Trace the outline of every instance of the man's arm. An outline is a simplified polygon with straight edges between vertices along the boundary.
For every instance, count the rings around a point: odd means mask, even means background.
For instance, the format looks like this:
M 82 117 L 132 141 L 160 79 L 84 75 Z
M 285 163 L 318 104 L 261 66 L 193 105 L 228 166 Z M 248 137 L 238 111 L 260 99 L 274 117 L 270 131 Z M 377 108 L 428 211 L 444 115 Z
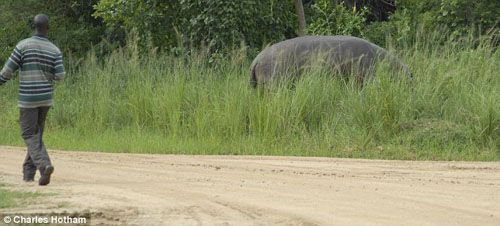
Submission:
M 4 84 L 6 82 L 11 79 L 14 73 L 19 69 L 21 64 L 22 64 L 22 58 L 21 51 L 16 47 L 11 55 L 0 72 L 0 85 Z
M 55 80 L 58 81 L 63 79 L 65 75 L 65 69 L 64 67 L 62 54 L 60 54 L 55 58 L 54 65 L 54 72 Z

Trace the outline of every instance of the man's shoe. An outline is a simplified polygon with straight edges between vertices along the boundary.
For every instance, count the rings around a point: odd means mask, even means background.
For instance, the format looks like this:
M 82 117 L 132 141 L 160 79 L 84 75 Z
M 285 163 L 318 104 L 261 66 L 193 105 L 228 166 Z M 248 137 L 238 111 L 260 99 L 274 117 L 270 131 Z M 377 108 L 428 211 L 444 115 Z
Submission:
M 53 174 L 54 168 L 54 167 L 50 165 L 46 166 L 45 167 L 41 172 L 41 176 L 39 180 L 39 184 L 40 186 L 44 186 L 50 183 L 50 179 L 52 172 Z

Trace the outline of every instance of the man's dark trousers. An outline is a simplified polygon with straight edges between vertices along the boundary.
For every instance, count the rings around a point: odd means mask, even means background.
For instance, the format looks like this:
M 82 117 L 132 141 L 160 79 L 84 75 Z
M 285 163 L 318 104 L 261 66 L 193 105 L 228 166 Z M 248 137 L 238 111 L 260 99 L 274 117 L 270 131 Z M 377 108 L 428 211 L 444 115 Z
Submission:
M 52 165 L 48 154 L 42 139 L 45 122 L 50 107 L 39 107 L 35 108 L 20 108 L 20 123 L 22 136 L 27 146 L 28 150 L 23 166 L 23 172 L 25 180 L 33 180 L 37 169 L 41 171 L 48 165 Z

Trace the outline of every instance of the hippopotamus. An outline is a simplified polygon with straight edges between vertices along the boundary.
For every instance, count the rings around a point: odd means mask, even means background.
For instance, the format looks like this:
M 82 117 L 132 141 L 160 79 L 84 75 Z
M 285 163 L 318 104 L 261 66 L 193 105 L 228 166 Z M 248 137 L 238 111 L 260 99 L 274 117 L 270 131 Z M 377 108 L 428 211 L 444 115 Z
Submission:
M 258 54 L 251 64 L 251 69 L 250 82 L 253 87 L 278 78 L 296 78 L 308 68 L 316 66 L 324 67 L 334 74 L 347 75 L 355 75 L 358 81 L 362 85 L 365 79 L 374 73 L 376 63 L 382 60 L 386 60 L 389 64 L 391 71 L 405 73 L 410 79 L 412 76 L 408 67 L 396 57 L 390 54 L 382 48 L 366 40 L 360 38 L 349 36 L 302 36 L 277 43 L 266 48 Z

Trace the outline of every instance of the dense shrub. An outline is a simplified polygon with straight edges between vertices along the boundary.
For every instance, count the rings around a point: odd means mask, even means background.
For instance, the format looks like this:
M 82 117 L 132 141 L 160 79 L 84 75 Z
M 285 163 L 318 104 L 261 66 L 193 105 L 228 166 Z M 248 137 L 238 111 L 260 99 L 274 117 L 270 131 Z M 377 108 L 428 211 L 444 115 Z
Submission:
M 65 53 L 70 53 L 82 56 L 94 45 L 100 42 L 102 38 L 102 34 L 105 28 L 101 21 L 92 17 L 93 5 L 99 0 L 88 0 L 84 1 L 78 0 L 48 0 L 44 1 L 34 0 L 25 0 L 21 1 L 13 0 L 2 0 L 0 3 L 0 44 L 0 63 L 3 63 L 11 52 L 17 42 L 28 37 L 33 33 L 32 28 L 32 18 L 39 13 L 46 13 L 51 17 L 50 39 L 60 46 Z
M 94 16 L 102 18 L 110 26 L 116 28 L 122 28 L 126 30 L 138 30 L 142 37 L 142 41 L 151 40 L 155 46 L 161 46 L 172 47 L 181 44 L 187 44 L 195 46 L 208 46 L 214 49 L 222 49 L 240 44 L 242 41 L 252 47 L 260 48 L 267 43 L 293 36 L 295 23 L 293 5 L 290 1 L 268 0 L 245 0 L 241 1 L 225 0 L 212 1 L 192 0 L 178 0 L 165 2 L 160 0 L 141 1 L 137 0 L 128 1 L 102 0 L 97 4 Z M 184 38 L 179 40 L 179 36 Z
M 429 33 L 437 29 L 447 33 L 451 33 L 453 37 L 458 39 L 470 34 L 471 29 L 476 30 L 475 34 L 476 38 L 483 35 L 488 35 L 491 37 L 500 37 L 500 17 L 497 16 L 500 11 L 500 1 L 494 0 L 479 0 L 475 1 L 463 0 L 402 0 L 398 2 L 398 9 L 395 13 L 391 15 L 390 20 L 386 22 L 376 22 L 367 26 L 366 34 L 368 38 L 380 44 L 386 42 L 386 37 L 399 41 L 399 43 L 406 43 L 414 41 L 413 38 L 418 36 L 417 32 Z
M 160 47 L 177 53 L 182 51 L 184 47 L 191 48 L 208 47 L 216 56 L 225 57 L 226 50 L 239 46 L 242 42 L 257 51 L 267 44 L 295 37 L 297 24 L 293 1 L 284 0 L 156 0 L 24 0 L 1 0 L 0 5 L 0 64 L 4 61 L 16 43 L 31 34 L 30 21 L 35 14 L 42 12 L 47 13 L 52 19 L 51 39 L 67 53 L 81 57 L 90 49 L 106 46 L 106 52 L 100 52 L 99 56 L 109 53 L 118 46 L 124 46 L 128 32 L 136 31 L 139 35 L 141 47 Z M 309 34 L 336 35 L 344 34 L 364 37 L 384 47 L 388 37 L 390 43 L 406 45 L 415 41 L 418 32 L 426 33 L 439 29 L 451 34 L 459 41 L 465 34 L 470 35 L 471 28 L 475 29 L 475 39 L 486 34 L 494 39 L 499 37 L 499 22 L 500 1 L 494 0 L 402 0 L 398 1 L 356 0 L 303 0 Z
M 368 8 L 363 8 L 359 9 L 353 8 L 351 12 L 344 4 L 335 4 L 330 0 L 319 0 L 312 6 L 313 18 L 308 28 L 308 33 L 316 35 L 351 35 L 360 37 L 364 36 L 364 29 Z

